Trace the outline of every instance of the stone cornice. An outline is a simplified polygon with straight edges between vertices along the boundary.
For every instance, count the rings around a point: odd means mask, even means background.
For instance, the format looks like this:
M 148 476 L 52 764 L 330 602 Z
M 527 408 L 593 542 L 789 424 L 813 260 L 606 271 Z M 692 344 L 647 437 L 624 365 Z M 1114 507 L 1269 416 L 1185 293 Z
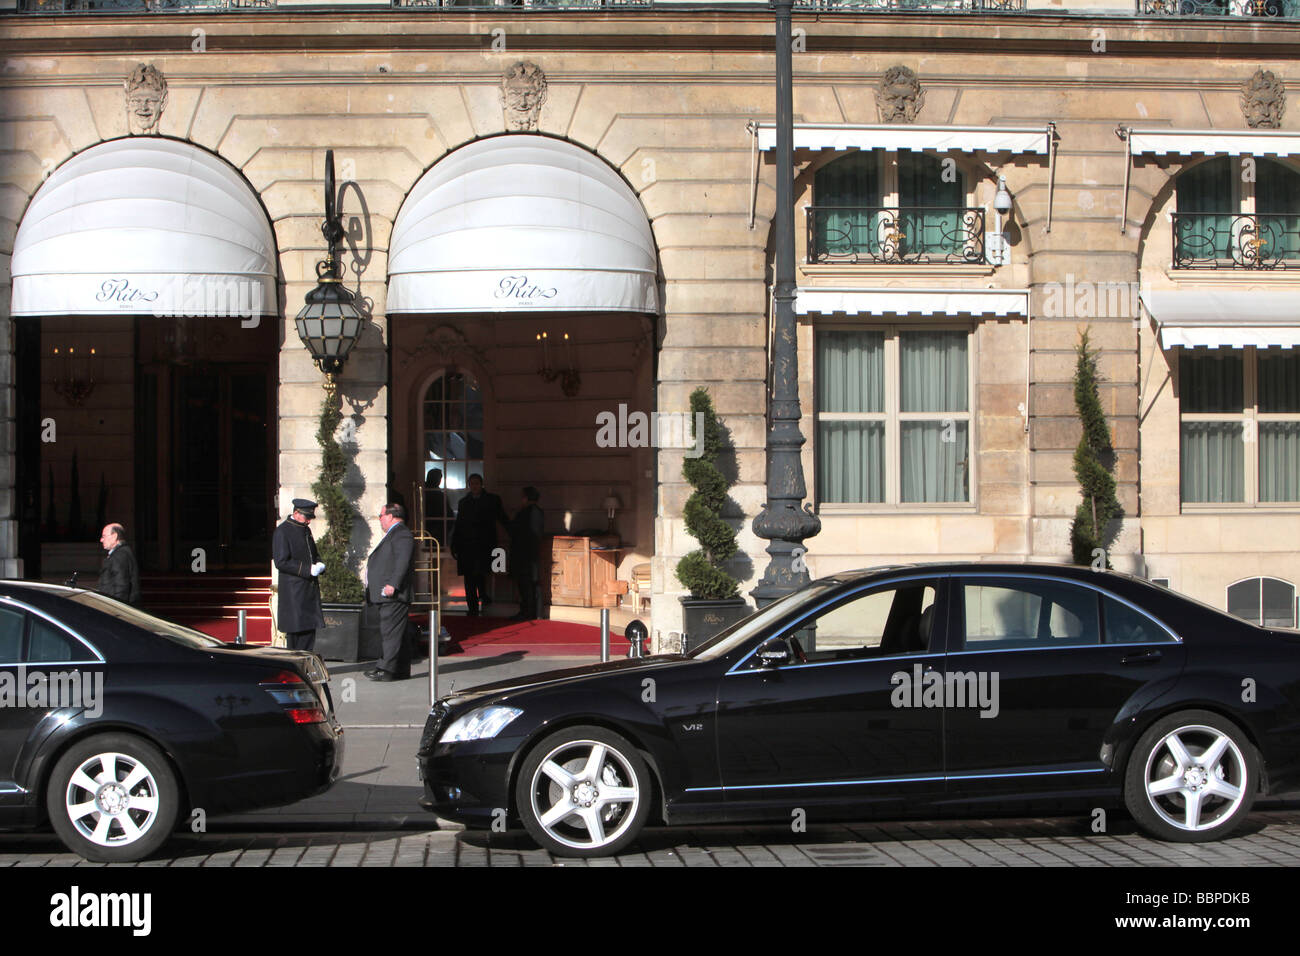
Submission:
M 500 57 L 492 48 L 495 28 L 505 29 L 511 55 L 550 52 L 768 54 L 771 49 L 770 18 L 766 13 L 644 12 L 590 13 L 582 18 L 507 11 L 460 15 L 370 7 L 362 15 L 320 11 L 147 15 L 8 15 L 0 19 L 0 52 L 6 55 L 113 54 L 139 56 L 190 53 L 194 27 L 205 30 L 207 53 L 278 53 L 473 52 Z M 892 14 L 798 18 L 808 29 L 806 54 L 959 52 L 995 55 L 1077 55 L 1092 59 L 1122 57 L 1300 59 L 1300 22 L 1244 20 L 1240 24 L 1123 16 L 1093 16 L 1030 12 L 1011 15 L 938 15 Z M 1092 52 L 1097 27 L 1106 30 L 1106 54 Z

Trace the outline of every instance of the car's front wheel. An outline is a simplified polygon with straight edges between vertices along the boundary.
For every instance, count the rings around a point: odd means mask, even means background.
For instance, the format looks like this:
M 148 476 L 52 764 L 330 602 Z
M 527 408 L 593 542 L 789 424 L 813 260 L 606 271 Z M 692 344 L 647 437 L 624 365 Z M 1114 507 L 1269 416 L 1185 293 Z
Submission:
M 1124 796 L 1130 812 L 1141 827 L 1158 838 L 1176 842 L 1199 842 L 1222 838 L 1236 828 L 1250 811 L 1259 782 L 1259 757 L 1244 732 L 1228 719 L 1209 711 L 1188 711 L 1167 716 L 1153 724 L 1138 741 L 1127 765 Z
M 163 754 L 148 742 L 127 734 L 101 734 L 76 743 L 54 765 L 45 796 L 48 816 L 58 836 L 67 847 L 91 862 L 129 862 L 141 859 L 160 847 L 169 836 L 179 813 L 179 789 L 173 771 Z
M 615 854 L 635 840 L 649 814 L 652 796 L 649 771 L 644 760 L 630 743 L 617 733 L 595 726 L 574 726 L 546 737 L 530 751 L 518 774 L 515 795 L 519 815 L 527 831 L 543 848 L 558 856 L 592 857 Z

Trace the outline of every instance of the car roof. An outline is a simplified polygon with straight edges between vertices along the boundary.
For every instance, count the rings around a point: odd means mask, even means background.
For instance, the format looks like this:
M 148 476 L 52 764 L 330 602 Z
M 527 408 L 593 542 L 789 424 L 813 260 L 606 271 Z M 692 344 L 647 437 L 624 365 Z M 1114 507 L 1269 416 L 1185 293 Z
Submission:
M 1111 580 L 1151 587 L 1157 587 L 1149 581 L 1138 576 L 1118 571 L 1040 560 L 1004 561 L 922 562 L 877 566 L 835 573 L 822 579 L 839 583 L 849 583 L 893 573 L 914 571 L 945 575 L 959 575 L 965 573 L 1034 574 L 1076 580 L 1089 580 L 1101 576 Z

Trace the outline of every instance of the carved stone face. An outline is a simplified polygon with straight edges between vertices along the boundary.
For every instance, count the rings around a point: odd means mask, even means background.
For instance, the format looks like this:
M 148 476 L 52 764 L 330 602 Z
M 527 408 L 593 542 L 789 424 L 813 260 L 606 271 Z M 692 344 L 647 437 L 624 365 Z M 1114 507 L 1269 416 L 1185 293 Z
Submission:
M 503 77 L 501 91 L 504 114 L 507 128 L 516 131 L 536 130 L 541 108 L 547 98 L 547 85 L 544 72 L 536 64 L 521 61 L 508 68 Z
M 876 101 L 880 121 L 885 123 L 896 122 L 913 122 L 923 106 L 925 95 L 918 78 L 910 68 L 896 65 L 885 72 L 876 90 Z
M 125 81 L 128 127 L 132 135 L 155 134 L 167 99 L 166 82 L 161 72 L 151 65 L 141 64 L 135 68 Z
M 1285 89 L 1274 73 L 1260 69 L 1243 85 L 1240 102 L 1244 118 L 1250 128 L 1276 129 L 1280 127 L 1282 116 L 1285 111 Z

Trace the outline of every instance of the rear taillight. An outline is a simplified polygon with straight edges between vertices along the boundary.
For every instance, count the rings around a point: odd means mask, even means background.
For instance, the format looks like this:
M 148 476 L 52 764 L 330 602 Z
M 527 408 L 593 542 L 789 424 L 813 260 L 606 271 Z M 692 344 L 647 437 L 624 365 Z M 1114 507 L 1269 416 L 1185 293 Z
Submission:
M 319 700 L 312 689 L 296 672 L 284 670 L 279 672 L 271 678 L 260 682 L 259 686 L 271 695 L 295 724 L 308 724 L 325 722 L 327 718 Z

